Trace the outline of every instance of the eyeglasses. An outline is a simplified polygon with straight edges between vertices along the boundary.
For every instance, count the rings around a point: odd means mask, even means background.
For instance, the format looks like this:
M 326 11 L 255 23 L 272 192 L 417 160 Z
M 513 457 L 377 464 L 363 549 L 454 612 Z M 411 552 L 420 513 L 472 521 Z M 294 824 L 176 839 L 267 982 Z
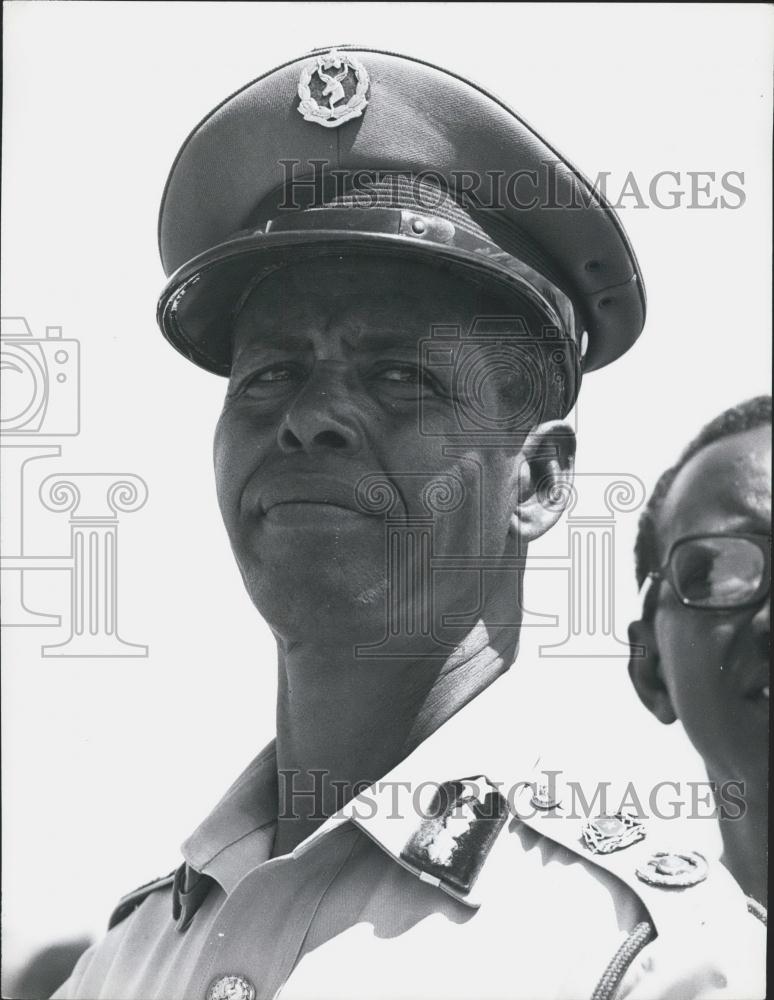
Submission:
M 652 581 L 667 580 L 682 604 L 692 608 L 716 611 L 738 609 L 758 604 L 769 593 L 771 536 L 757 534 L 717 534 L 690 536 L 677 540 L 670 549 L 665 563 L 660 570 L 649 574 Z

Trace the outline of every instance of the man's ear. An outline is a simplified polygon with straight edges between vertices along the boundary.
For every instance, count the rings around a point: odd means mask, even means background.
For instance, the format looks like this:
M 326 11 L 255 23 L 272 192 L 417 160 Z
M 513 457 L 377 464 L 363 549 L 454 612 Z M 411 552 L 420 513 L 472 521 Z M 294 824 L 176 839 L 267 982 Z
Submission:
M 663 678 L 653 622 L 647 619 L 631 622 L 628 631 L 631 652 L 628 667 L 629 674 L 639 698 L 652 714 L 661 722 L 668 725 L 676 721 L 677 717 L 668 689 Z
M 557 522 L 571 499 L 576 440 L 574 432 L 569 425 L 559 420 L 539 424 L 528 435 L 517 458 L 515 487 L 513 495 L 513 508 L 512 529 L 519 539 L 527 544 L 542 535 Z

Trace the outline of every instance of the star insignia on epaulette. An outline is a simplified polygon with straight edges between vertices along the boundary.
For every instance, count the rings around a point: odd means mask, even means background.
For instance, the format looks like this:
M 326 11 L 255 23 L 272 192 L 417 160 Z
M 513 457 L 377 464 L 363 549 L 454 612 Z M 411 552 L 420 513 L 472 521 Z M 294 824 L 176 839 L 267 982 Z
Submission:
M 588 821 L 583 827 L 583 837 L 587 846 L 594 854 L 607 854 L 627 847 L 645 837 L 645 826 L 632 813 L 620 812 L 610 816 L 600 816 Z

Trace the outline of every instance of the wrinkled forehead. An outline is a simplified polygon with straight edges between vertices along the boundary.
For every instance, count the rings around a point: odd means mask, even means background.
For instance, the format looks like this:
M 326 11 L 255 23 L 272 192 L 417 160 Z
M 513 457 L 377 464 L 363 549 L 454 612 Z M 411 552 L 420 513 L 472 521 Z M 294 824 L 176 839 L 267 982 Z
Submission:
M 769 531 L 771 516 L 771 425 L 765 425 L 727 436 L 705 447 L 686 463 L 676 477 L 665 498 L 659 517 L 659 523 L 663 540 L 662 551 L 666 551 L 672 542 L 688 534 L 727 530 Z

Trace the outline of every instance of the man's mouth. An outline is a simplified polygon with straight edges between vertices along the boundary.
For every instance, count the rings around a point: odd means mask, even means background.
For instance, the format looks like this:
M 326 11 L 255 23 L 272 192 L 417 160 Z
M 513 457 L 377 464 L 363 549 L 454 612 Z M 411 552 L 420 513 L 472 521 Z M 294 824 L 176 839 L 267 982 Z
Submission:
M 346 512 L 352 514 L 360 513 L 351 505 L 347 506 L 327 500 L 306 499 L 292 499 L 275 502 L 260 511 L 263 516 L 282 511 L 288 512 L 296 510 L 302 512 L 306 510 L 310 513 L 315 512 L 319 513 L 330 512 Z
M 309 508 L 310 515 L 316 507 L 320 510 L 343 510 L 353 513 L 367 514 L 357 502 L 355 488 L 351 483 L 323 474 L 298 474 L 294 473 L 274 477 L 262 482 L 258 498 L 257 509 L 262 516 L 278 508 L 302 505 Z

